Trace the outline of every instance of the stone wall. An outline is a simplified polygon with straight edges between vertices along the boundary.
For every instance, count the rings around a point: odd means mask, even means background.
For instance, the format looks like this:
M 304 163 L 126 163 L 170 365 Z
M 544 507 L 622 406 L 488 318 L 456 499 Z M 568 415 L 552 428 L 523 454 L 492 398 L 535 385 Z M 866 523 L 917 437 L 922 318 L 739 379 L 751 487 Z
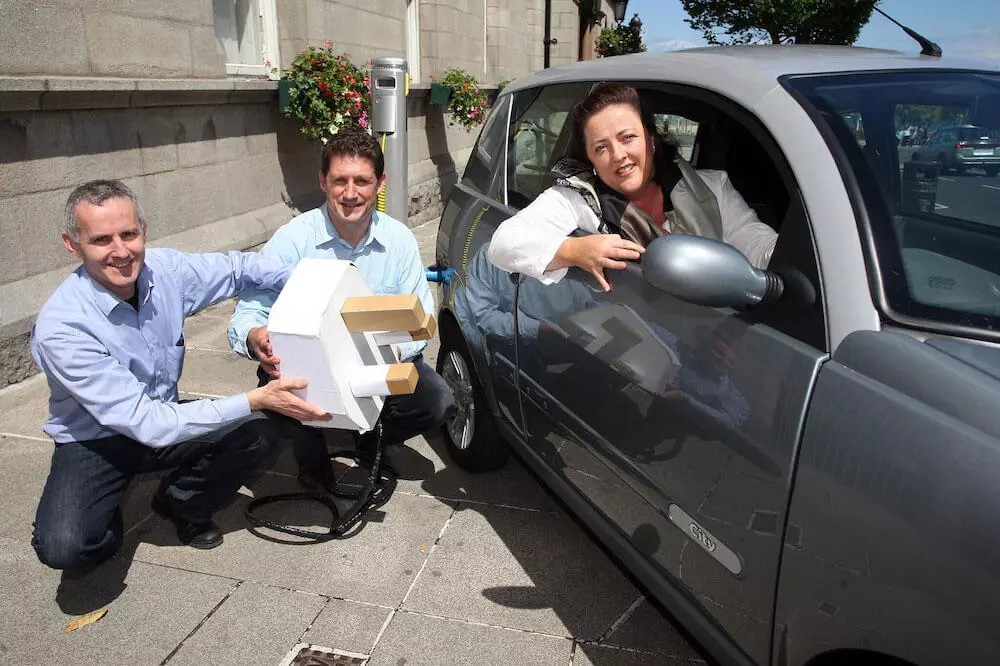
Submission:
M 281 65 L 288 66 L 296 54 L 308 45 L 320 45 L 330 39 L 338 51 L 349 53 L 354 62 L 361 63 L 377 56 L 405 56 L 405 0 L 277 0 Z
M 262 78 L 227 78 L 225 56 L 214 33 L 212 3 L 201 0 L 41 0 L 32 3 L 0 0 L 0 193 L 0 388 L 37 372 L 27 348 L 28 332 L 40 307 L 76 263 L 59 242 L 63 205 L 72 187 L 92 178 L 120 178 L 136 190 L 149 219 L 151 243 L 191 251 L 245 249 L 259 244 L 296 213 L 318 205 L 324 198 L 318 186 L 319 147 L 305 141 L 292 122 L 278 116 L 276 82 Z M 527 74 L 542 67 L 542 0 L 512 0 L 518 11 L 500 12 L 500 0 L 420 0 L 421 64 L 425 82 L 453 65 L 468 70 L 488 88 L 498 81 Z M 306 46 L 330 40 L 357 63 L 379 55 L 405 56 L 405 0 L 275 0 L 282 67 Z M 413 226 L 437 220 L 452 186 L 458 181 L 477 134 L 450 123 L 444 108 L 429 103 L 429 84 L 412 86 L 408 100 L 409 224 Z M 553 0 L 553 64 L 576 59 L 575 4 L 570 0 Z
M 450 66 L 463 69 L 485 83 L 490 75 L 486 68 L 485 43 L 486 27 L 486 0 L 420 0 L 421 52 L 421 72 L 425 81 L 430 81 L 429 76 L 440 77 Z
M 408 180 L 410 199 L 408 225 L 414 226 L 439 219 L 451 188 L 459 180 L 478 133 L 466 131 L 462 126 L 452 123 L 442 106 L 430 104 L 429 85 L 423 85 L 411 90 L 407 106 L 408 124 L 408 159 L 409 163 Z
M 0 376 L 10 383 L 34 371 L 23 350 L 23 339 L 41 305 L 77 262 L 61 245 L 62 209 L 71 188 L 92 178 L 120 178 L 137 192 L 148 218 L 151 245 L 166 245 L 191 252 L 246 248 L 263 241 L 293 214 L 289 204 L 315 188 L 316 152 L 288 121 L 278 120 L 275 83 L 266 81 L 235 82 L 228 80 L 110 80 L 12 79 L 0 76 L 0 305 Z M 89 83 L 87 90 L 65 90 Z
M 182 0 L 171 2 L 156 0 L 42 0 L 36 1 L 0 0 L 0 45 L 3 55 L 0 65 L 0 73 L 14 75 L 139 77 L 146 78 L 225 78 L 225 58 L 214 33 L 212 1 Z

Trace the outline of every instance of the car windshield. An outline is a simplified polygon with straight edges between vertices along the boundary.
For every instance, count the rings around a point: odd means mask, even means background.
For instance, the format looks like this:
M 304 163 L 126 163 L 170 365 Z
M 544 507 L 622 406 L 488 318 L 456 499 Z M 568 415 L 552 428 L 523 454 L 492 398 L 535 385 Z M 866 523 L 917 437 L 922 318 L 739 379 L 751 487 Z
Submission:
M 899 71 L 786 77 L 781 82 L 814 118 L 840 164 L 873 244 L 880 305 L 888 317 L 900 323 L 995 339 L 1000 336 L 1000 145 L 1000 73 L 942 71 Z

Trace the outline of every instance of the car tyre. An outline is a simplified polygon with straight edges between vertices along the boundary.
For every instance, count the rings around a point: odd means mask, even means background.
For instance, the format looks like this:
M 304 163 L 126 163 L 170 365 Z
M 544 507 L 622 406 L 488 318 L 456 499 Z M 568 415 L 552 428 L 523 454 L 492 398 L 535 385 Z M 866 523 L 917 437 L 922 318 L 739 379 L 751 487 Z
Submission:
M 988 177 L 996 177 L 1000 171 L 1000 166 L 988 166 L 984 168 L 985 172 Z
M 453 323 L 441 338 L 441 347 L 437 361 L 437 371 L 453 391 L 457 408 L 455 419 L 440 428 L 450 457 L 461 469 L 476 473 L 495 471 L 504 466 L 510 455 L 509 445 L 501 438 L 481 384 L 474 371 L 474 366 L 465 339 Z

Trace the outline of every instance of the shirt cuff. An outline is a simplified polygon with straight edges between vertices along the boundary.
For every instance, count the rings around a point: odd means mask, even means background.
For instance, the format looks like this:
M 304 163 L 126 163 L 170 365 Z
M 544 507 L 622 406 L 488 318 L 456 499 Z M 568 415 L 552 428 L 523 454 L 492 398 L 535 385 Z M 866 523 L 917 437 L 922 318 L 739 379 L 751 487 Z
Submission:
M 225 423 L 230 423 L 250 415 L 251 412 L 248 398 L 246 394 L 240 394 L 217 400 L 213 401 Z
M 427 346 L 427 341 L 416 341 L 412 342 L 399 344 L 400 354 L 400 362 L 408 362 L 423 352 Z
M 564 236 L 549 240 L 543 246 L 543 248 L 539 254 L 539 261 L 536 268 L 537 272 L 537 278 L 544 284 L 548 285 L 557 283 L 563 279 L 568 272 L 568 268 L 562 268 L 550 270 L 544 270 L 555 257 L 559 248 L 570 236 Z

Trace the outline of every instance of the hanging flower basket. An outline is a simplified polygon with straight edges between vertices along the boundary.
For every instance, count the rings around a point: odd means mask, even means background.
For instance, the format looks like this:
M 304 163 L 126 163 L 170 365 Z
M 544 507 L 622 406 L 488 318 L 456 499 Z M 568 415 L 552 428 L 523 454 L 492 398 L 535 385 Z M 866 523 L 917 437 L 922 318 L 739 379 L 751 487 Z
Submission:
M 447 109 L 453 123 L 457 123 L 470 131 L 479 125 L 485 120 L 489 106 L 486 94 L 480 87 L 476 78 L 461 69 L 449 68 L 442 79 L 438 82 L 432 84 L 432 103 L 436 103 L 434 95 L 434 86 L 439 86 L 448 92 Z M 438 92 L 439 100 L 443 92 Z
M 441 83 L 432 83 L 430 100 L 432 104 L 439 105 L 446 105 L 450 101 L 451 95 L 451 88 Z
M 343 126 L 355 123 L 367 128 L 370 103 L 370 72 L 368 67 L 355 65 L 349 60 L 349 54 L 334 53 L 332 42 L 327 40 L 322 48 L 311 46 L 298 54 L 288 69 L 282 71 L 282 77 L 279 83 L 279 108 L 282 114 L 299 121 L 301 134 L 324 143 Z
M 290 103 L 290 92 L 294 86 L 294 84 L 291 80 L 285 79 L 279 79 L 278 82 L 279 110 L 280 113 L 285 114 L 289 107 Z

